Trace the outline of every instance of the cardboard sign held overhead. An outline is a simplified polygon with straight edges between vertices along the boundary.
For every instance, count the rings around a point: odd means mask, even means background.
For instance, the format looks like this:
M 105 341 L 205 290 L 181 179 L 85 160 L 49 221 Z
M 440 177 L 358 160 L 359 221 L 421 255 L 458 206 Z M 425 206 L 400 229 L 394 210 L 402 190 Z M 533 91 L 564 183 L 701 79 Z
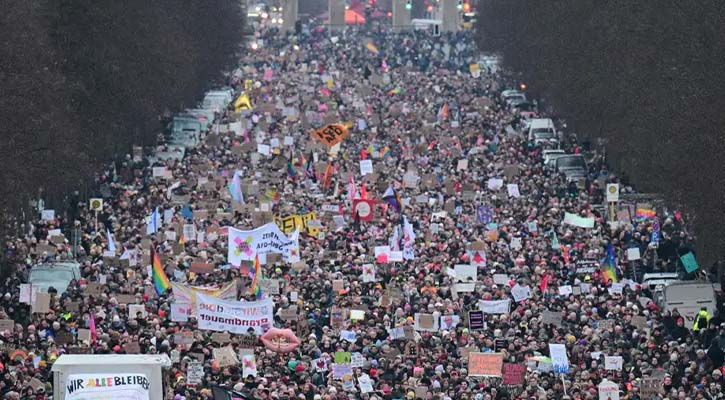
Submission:
M 337 123 L 335 124 L 330 124 L 311 132 L 309 134 L 328 147 L 332 147 L 343 140 L 348 136 L 349 136 L 349 132 L 346 126 L 342 124 Z
M 33 305 L 33 313 L 39 313 L 44 314 L 50 311 L 50 294 L 46 293 L 36 293 L 35 303 Z

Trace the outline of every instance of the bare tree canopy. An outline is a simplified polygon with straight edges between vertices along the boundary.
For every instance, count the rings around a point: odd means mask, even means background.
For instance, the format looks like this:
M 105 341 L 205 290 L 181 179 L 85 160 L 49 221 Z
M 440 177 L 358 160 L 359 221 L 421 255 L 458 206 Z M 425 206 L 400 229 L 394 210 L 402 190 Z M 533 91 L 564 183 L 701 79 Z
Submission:
M 201 1 L 179 0 L 129 1 L 87 0 L 8 0 L 0 20 L 0 83 L 4 93 L 0 98 L 0 135 L 0 153 L 4 162 L 0 174 L 0 214 L 13 213 L 19 204 L 36 195 L 39 188 L 59 195 L 68 191 L 89 175 L 98 161 L 108 161 L 112 156 L 130 153 L 131 143 L 150 144 L 160 130 L 159 115 L 166 110 L 173 111 L 193 105 L 208 85 L 223 83 L 221 71 L 231 65 L 239 48 L 244 20 L 238 0 L 213 0 Z
M 725 34 L 725 3 L 713 0 L 685 3 L 672 0 L 627 2 L 605 2 L 588 0 L 529 1 L 525 0 L 480 0 L 477 41 L 484 50 L 500 52 L 510 69 L 521 73 L 530 89 L 540 96 L 581 135 L 608 138 L 607 150 L 616 169 L 631 175 L 640 190 L 661 192 L 686 211 L 694 223 L 702 256 L 709 261 L 717 259 L 725 246 L 725 212 L 723 208 L 725 171 L 718 163 L 725 150 L 725 119 L 722 89 L 725 85 L 725 44 L 721 39 Z

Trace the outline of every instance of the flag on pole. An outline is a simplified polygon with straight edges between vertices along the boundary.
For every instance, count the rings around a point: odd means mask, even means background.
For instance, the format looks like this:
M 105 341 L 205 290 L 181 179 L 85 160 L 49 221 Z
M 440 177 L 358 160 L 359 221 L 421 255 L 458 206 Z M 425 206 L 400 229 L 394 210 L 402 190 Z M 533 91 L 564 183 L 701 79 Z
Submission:
M 600 270 L 601 270 L 605 283 L 611 282 L 616 283 L 617 279 L 615 267 L 616 267 L 616 263 L 613 246 L 610 242 L 607 248 L 607 252 L 605 258 L 601 262 Z
M 379 51 L 375 44 L 371 41 L 368 41 L 366 45 L 366 48 L 371 52 L 376 55 L 380 54 L 379 53 Z
M 160 295 L 164 293 L 171 287 L 169 279 L 164 270 L 159 256 L 152 244 L 151 248 L 152 266 L 152 278 L 154 286 L 158 294 Z
M 229 189 L 233 200 L 238 203 L 243 204 L 244 202 L 244 198 L 243 194 L 241 190 L 241 180 L 240 173 L 237 169 L 234 174 L 232 181 L 230 184 Z
M 401 209 L 402 202 L 399 195 L 396 192 L 390 185 L 386 190 L 383 196 L 383 200 L 390 204 L 396 211 L 400 213 Z
M 403 258 L 407 260 L 414 260 L 414 249 L 415 235 L 412 224 L 410 224 L 406 216 L 404 214 L 403 219 Z
M 185 249 L 185 245 L 186 241 L 183 232 L 180 235 L 178 243 Z
M 351 202 L 354 200 L 357 194 L 357 190 L 355 181 L 353 176 L 351 173 L 348 185 L 348 196 Z
M 91 313 L 89 321 L 89 328 L 91 339 L 91 344 L 95 344 L 97 340 L 97 330 L 95 322 L 95 313 Z
M 152 235 L 156 233 L 161 225 L 162 225 L 161 218 L 158 211 L 158 206 L 148 218 L 146 230 L 146 235 Z
M 331 185 L 332 171 L 332 163 L 328 161 L 323 177 L 322 182 L 322 186 L 323 188 L 327 188 Z
M 317 183 L 317 178 L 315 169 L 313 163 L 313 155 L 311 151 L 309 155 L 310 156 L 306 159 L 305 168 L 305 175 L 315 183 Z
M 292 180 L 296 180 L 297 178 L 297 173 L 292 161 L 291 157 L 287 165 L 287 171 L 288 175 Z
M 181 214 L 187 219 L 193 219 L 193 212 L 189 203 L 186 203 L 184 207 L 181 211 Z
M 261 273 L 262 275 L 261 267 L 259 259 L 259 255 L 255 255 L 254 264 L 254 270 L 249 273 L 253 273 L 251 286 L 250 287 L 250 294 L 255 295 L 257 299 L 261 298 L 262 293 L 258 283 L 259 279 L 261 279 Z
M 115 253 L 117 249 L 116 246 L 115 242 L 110 232 L 111 231 L 107 229 L 107 230 L 108 250 L 113 252 Z

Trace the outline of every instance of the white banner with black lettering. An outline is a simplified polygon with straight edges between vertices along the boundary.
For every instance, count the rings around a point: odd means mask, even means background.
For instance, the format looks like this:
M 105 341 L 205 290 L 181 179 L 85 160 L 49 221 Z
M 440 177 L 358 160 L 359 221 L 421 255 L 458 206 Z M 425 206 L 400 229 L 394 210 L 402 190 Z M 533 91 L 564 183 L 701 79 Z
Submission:
M 136 373 L 115 373 L 113 374 L 73 374 L 68 376 L 66 383 L 65 396 L 65 400 L 98 400 L 105 399 L 142 400 L 150 400 L 149 389 L 150 384 L 148 379 L 145 375 Z
M 270 328 L 273 323 L 273 300 L 269 298 L 259 301 L 249 302 L 229 301 L 207 296 L 197 293 L 196 310 L 198 318 L 198 325 L 199 329 L 218 331 L 222 332 L 227 331 L 231 333 L 242 334 L 246 334 L 250 328 L 254 330 L 256 334 L 260 335 Z

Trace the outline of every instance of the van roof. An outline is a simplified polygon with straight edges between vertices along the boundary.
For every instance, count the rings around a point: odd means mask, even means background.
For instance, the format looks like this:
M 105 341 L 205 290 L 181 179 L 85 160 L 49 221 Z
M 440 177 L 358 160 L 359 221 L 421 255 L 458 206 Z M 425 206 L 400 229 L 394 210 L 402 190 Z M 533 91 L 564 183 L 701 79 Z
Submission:
M 53 364 L 52 371 L 57 371 L 57 367 L 72 365 L 106 365 L 111 364 L 134 365 L 160 365 L 166 368 L 170 368 L 171 362 L 167 355 L 142 355 L 140 354 L 134 355 L 105 354 L 79 355 L 62 354 Z
M 545 119 L 537 118 L 539 119 L 531 119 L 529 125 L 530 129 L 545 128 L 553 128 L 554 124 L 552 120 L 547 118 Z

